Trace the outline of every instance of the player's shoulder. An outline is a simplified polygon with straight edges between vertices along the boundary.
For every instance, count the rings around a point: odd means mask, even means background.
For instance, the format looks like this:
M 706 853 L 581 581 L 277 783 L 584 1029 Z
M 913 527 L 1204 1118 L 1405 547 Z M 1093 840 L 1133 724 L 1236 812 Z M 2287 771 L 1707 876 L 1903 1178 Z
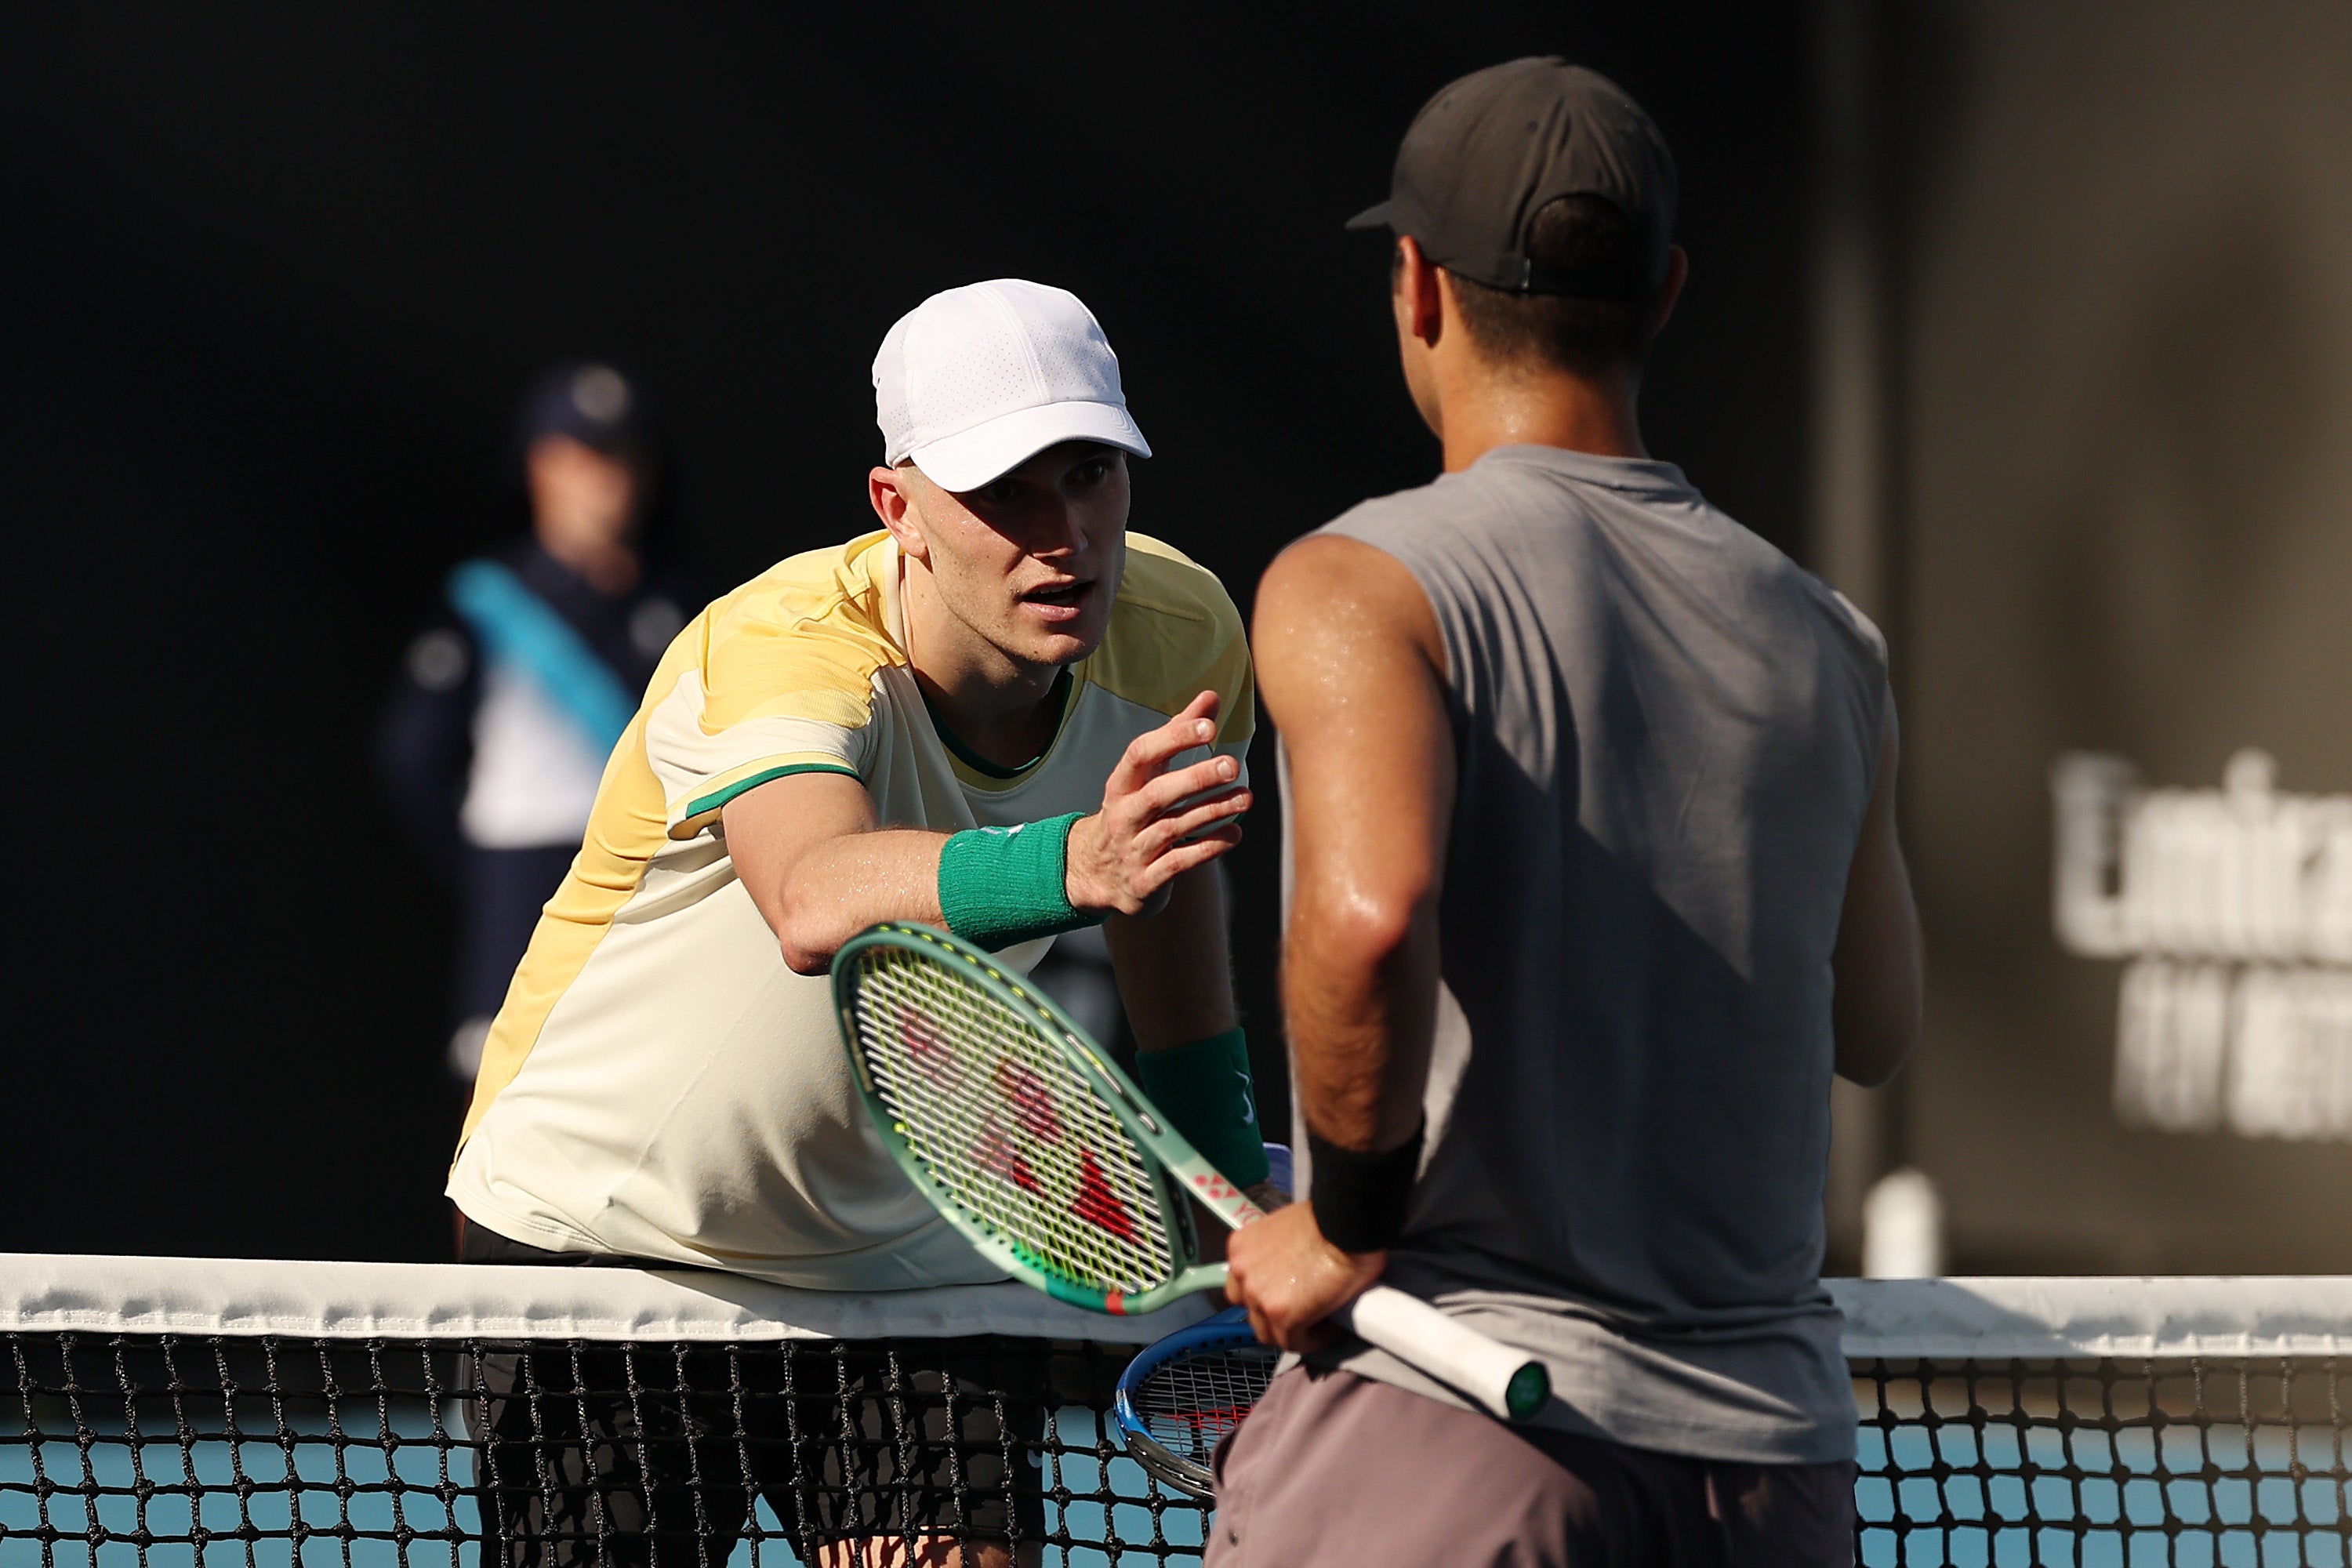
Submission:
M 1876 623 L 1843 593 L 1812 574 L 1791 563 L 1791 574 L 1819 616 L 1836 633 L 1867 655 L 1867 661 L 1883 670 L 1890 658 L 1886 637 Z
M 1727 580 L 1738 592 L 1741 622 L 1759 627 L 1780 626 L 1784 636 L 1811 639 L 1814 645 L 1833 650 L 1834 657 L 1866 680 L 1885 681 L 1889 665 L 1888 642 L 1879 626 L 1852 600 L 1775 544 L 1717 512 L 1727 531 L 1723 552 L 1738 575 Z
M 1131 532 L 1128 535 L 1126 565 L 1114 611 L 1112 631 L 1115 636 L 1124 620 L 1129 626 L 1150 625 L 1176 635 L 1220 640 L 1241 634 L 1242 625 L 1237 608 L 1215 574 L 1169 544 L 1149 536 Z
M 887 535 L 877 531 L 842 544 L 792 555 L 712 602 L 698 619 L 698 654 L 709 708 L 704 722 L 714 729 L 754 712 L 771 710 L 788 695 L 817 700 L 842 722 L 862 722 L 875 672 L 905 658 L 889 636 L 884 590 Z
M 842 626 L 883 631 L 880 559 L 888 536 L 878 531 L 842 543 L 790 555 L 713 601 L 706 614 L 717 637 L 769 626 Z
M 1175 712 L 1203 687 L 1214 687 L 1231 700 L 1246 694 L 1249 679 L 1246 637 L 1239 611 L 1216 575 L 1164 542 L 1130 531 L 1124 574 L 1104 641 L 1084 666 L 1087 679 L 1129 700 L 1158 711 Z
M 1519 515 L 1528 509 L 1517 491 L 1524 489 L 1524 480 L 1512 470 L 1475 465 L 1471 468 L 1440 474 L 1428 481 L 1359 500 L 1306 538 L 1334 534 L 1370 541 L 1400 531 L 1412 538 L 1467 531 Z

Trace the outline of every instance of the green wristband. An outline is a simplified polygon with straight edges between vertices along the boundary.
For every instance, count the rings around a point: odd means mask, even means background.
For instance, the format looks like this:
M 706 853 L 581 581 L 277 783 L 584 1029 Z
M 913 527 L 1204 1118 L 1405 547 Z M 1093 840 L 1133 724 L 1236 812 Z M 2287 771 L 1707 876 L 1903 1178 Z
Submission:
M 990 952 L 1099 922 L 1101 916 L 1081 913 L 1068 902 L 1066 889 L 1067 837 L 1083 814 L 1075 813 L 1037 822 L 963 831 L 948 837 L 940 855 L 937 885 L 942 910 L 950 931 Z
M 1247 1187 L 1267 1180 L 1270 1169 L 1257 1117 L 1244 1030 L 1238 1028 L 1171 1049 L 1138 1054 L 1137 1071 L 1139 1086 L 1173 1128 L 1234 1185 Z

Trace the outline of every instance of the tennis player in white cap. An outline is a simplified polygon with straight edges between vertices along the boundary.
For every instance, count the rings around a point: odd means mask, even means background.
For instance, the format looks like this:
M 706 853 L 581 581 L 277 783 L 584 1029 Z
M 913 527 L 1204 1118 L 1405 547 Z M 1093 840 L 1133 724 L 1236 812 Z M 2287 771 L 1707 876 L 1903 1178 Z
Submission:
M 608 765 L 581 854 L 544 915 L 492 1029 L 447 1192 L 467 1218 L 466 1258 L 480 1262 L 628 1261 L 713 1267 L 802 1287 L 870 1290 L 1001 1278 L 915 1191 L 870 1132 L 838 1042 L 825 966 L 840 943 L 883 919 L 942 924 L 1025 971 L 1061 932 L 1103 922 L 1150 1094 L 1204 1152 L 1244 1185 L 1266 1174 L 1228 972 L 1223 904 L 1209 864 L 1238 840 L 1253 717 L 1252 675 L 1241 620 L 1215 577 L 1167 545 L 1128 531 L 1130 460 L 1150 451 L 1125 404 L 1118 361 L 1092 313 L 1067 290 L 1002 279 L 934 295 L 890 329 L 873 368 L 885 459 L 867 478 L 878 529 L 784 562 L 712 604 L 670 647 Z M 821 1541 L 876 1533 L 936 1540 L 922 1562 L 1006 1562 L 1005 1538 L 1043 1531 L 1034 1469 L 1003 1475 L 990 1400 L 931 1412 L 930 1449 L 871 1446 L 872 1472 L 835 1477 L 882 1501 L 881 1525 L 843 1518 L 818 1491 L 814 1519 L 799 1518 L 788 1474 L 736 1477 Z M 703 1486 L 770 1451 L 788 1468 L 794 1446 L 715 1427 L 668 1479 L 588 1476 L 571 1507 L 612 1520 L 700 1469 Z M 547 1416 L 492 1389 L 485 1420 L 511 1472 L 530 1478 Z M 496 1503 L 510 1562 L 544 1561 L 510 1544 L 556 1524 L 543 1487 Z M 967 1395 L 987 1391 L 985 1363 L 947 1371 Z M 630 1417 L 589 1405 L 591 1429 Z

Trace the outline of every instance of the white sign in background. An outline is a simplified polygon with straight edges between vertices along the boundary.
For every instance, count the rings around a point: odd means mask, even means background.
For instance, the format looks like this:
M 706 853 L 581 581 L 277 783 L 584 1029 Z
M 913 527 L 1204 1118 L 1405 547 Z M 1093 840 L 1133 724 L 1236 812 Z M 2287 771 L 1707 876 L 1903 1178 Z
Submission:
M 2126 1122 L 2174 1131 L 2227 1130 L 2251 1136 L 2352 1140 L 2352 795 L 2288 795 L 2276 791 L 2271 757 L 2249 749 L 2230 760 L 2220 790 L 2146 789 L 2128 763 L 2107 755 L 2063 754 L 2052 770 L 2055 814 L 2054 915 L 2061 943 L 2084 957 L 2127 957 L 2118 1012 L 2114 1103 Z

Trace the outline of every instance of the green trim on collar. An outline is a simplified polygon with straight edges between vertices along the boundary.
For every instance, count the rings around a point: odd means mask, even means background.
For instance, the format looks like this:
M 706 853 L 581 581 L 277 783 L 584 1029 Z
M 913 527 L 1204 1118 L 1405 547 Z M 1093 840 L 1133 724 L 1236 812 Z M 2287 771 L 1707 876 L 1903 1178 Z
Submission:
M 1011 769 L 987 761 L 971 751 L 950 728 L 930 699 L 918 688 L 935 733 L 956 761 L 984 778 L 1003 783 L 1018 780 L 1050 755 L 1068 719 L 1077 686 L 1068 665 L 1063 667 L 1048 699 L 1059 694 L 1062 709 L 1056 718 L 1054 732 L 1037 755 Z
M 809 763 L 781 765 L 756 773 L 688 803 L 683 816 L 688 819 L 705 815 L 719 808 L 751 789 L 781 777 L 804 773 L 833 773 L 859 778 L 856 770 L 843 764 Z

